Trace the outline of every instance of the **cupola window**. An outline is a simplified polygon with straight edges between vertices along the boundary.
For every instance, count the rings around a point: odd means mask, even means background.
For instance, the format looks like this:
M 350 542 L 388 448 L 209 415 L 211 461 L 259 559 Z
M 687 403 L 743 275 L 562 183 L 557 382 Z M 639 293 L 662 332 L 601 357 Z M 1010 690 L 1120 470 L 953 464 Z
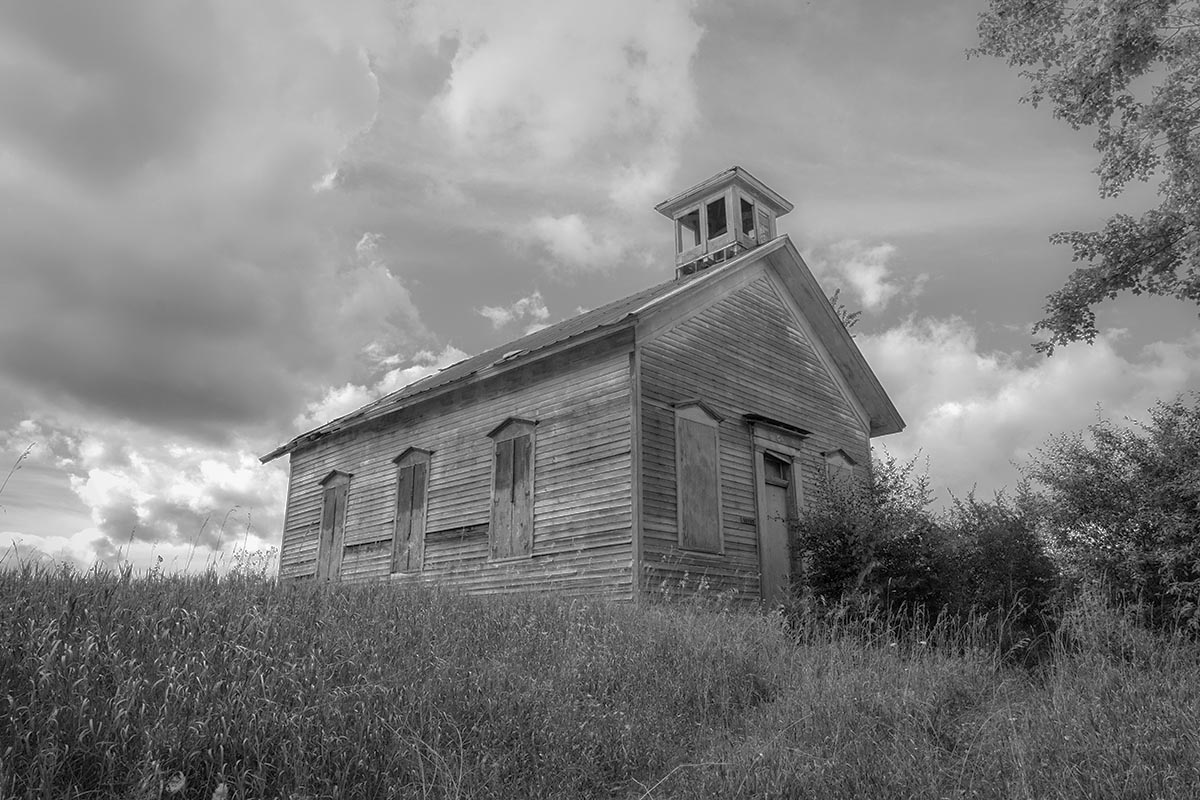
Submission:
M 755 228 L 755 211 L 753 202 L 743 197 L 740 200 L 741 223 L 742 233 L 745 237 L 752 239 L 756 239 Z
M 677 277 L 686 276 L 736 256 L 745 251 L 770 241 L 775 235 L 775 218 L 792 210 L 792 204 L 739 167 L 733 167 L 656 206 L 656 210 L 674 221 Z
M 700 225 L 700 213 L 698 207 L 680 216 L 677 222 L 678 235 L 677 240 L 677 252 L 683 252 L 691 250 L 701 244 Z
M 726 206 L 726 198 L 722 197 L 707 204 L 706 208 L 708 224 L 708 239 L 712 240 L 725 235 L 728 229 L 727 223 Z

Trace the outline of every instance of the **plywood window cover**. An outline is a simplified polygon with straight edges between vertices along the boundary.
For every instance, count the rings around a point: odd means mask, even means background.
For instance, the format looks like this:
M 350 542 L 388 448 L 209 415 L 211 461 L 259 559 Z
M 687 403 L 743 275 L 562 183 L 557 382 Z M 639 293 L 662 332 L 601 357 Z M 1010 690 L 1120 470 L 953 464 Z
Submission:
M 827 464 L 834 466 L 853 468 L 857 466 L 857 462 L 853 459 L 842 449 L 838 449 L 830 451 L 824 452 L 822 454 Z
M 348 473 L 337 470 L 333 470 L 329 473 L 318 484 L 324 487 L 332 485 L 348 484 L 353 475 Z
M 392 574 L 411 574 L 423 571 L 425 527 L 430 473 L 431 450 L 409 446 L 392 461 L 396 466 L 396 490 L 397 494 L 394 505 L 395 514 L 393 519 L 392 538 Z M 396 568 L 398 542 L 401 534 L 401 500 L 400 496 L 404 470 L 413 470 L 411 480 L 416 480 L 416 466 L 424 466 L 421 482 L 421 503 L 417 505 L 415 495 L 408 511 L 410 528 L 408 541 L 411 550 L 414 539 L 419 543 L 415 549 L 418 554 L 416 567 L 398 570 Z M 413 519 L 414 515 L 418 517 L 419 523 L 414 526 Z
M 334 469 L 318 483 L 323 487 L 315 568 L 315 577 L 319 580 L 340 580 L 341 566 L 345 550 L 345 528 L 349 498 L 348 489 L 352 474 Z M 330 522 L 331 540 L 328 544 L 325 540 L 325 521 L 328 509 L 329 491 L 340 489 L 342 507 L 340 515 L 336 511 L 336 495 L 340 493 L 335 491 L 335 508 Z M 325 574 L 322 575 L 322 564 L 325 564 Z M 340 543 L 340 548 L 334 547 L 334 542 Z M 326 551 L 327 546 L 333 549 Z M 337 536 L 340 529 L 341 537 Z
M 536 438 L 535 433 L 537 421 L 519 417 L 508 417 L 486 435 L 493 440 L 493 447 L 491 485 L 491 510 L 488 528 L 489 532 L 489 553 L 488 560 L 493 563 L 509 561 L 526 560 L 534 555 L 533 527 L 535 510 L 534 505 L 536 489 Z M 525 436 L 529 436 L 528 476 L 530 528 L 528 533 L 529 541 L 529 553 L 494 555 L 495 541 L 496 482 L 497 482 L 495 449 L 504 442 Z M 515 473 L 512 479 L 515 488 L 516 478 Z
M 844 450 L 838 449 L 824 453 L 826 478 L 831 481 L 835 480 L 842 481 L 857 481 L 857 464 Z
M 675 416 L 676 496 L 677 516 L 677 542 L 679 547 L 689 552 L 725 555 L 722 485 L 721 476 L 721 450 L 719 424 L 724 418 L 701 399 L 692 399 L 674 404 Z M 682 485 L 679 479 L 679 473 L 683 462 L 680 432 L 680 424 L 682 420 L 698 423 L 712 428 L 715 443 L 713 492 L 716 499 L 716 523 L 717 545 L 715 550 L 691 548 L 684 545 L 684 512 L 682 500 Z

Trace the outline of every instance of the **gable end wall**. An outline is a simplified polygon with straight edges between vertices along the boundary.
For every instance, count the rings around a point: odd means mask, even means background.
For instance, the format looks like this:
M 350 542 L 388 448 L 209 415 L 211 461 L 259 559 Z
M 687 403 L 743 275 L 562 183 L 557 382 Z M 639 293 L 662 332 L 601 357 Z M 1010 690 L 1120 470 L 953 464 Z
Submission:
M 703 583 L 711 590 L 732 590 L 743 599 L 759 598 L 759 562 L 756 520 L 755 479 L 751 431 L 743 416 L 752 412 L 813 432 L 804 443 L 805 456 L 797 467 L 804 497 L 811 497 L 823 475 L 822 451 L 841 448 L 861 463 L 869 462 L 869 439 L 861 419 L 787 305 L 774 276 L 759 267 L 756 278 L 639 344 L 641 408 L 642 480 L 641 498 L 642 560 L 639 578 L 643 592 L 691 592 Z M 679 549 L 677 529 L 674 403 L 698 398 L 709 404 L 724 418 L 719 427 L 724 554 L 693 553 Z

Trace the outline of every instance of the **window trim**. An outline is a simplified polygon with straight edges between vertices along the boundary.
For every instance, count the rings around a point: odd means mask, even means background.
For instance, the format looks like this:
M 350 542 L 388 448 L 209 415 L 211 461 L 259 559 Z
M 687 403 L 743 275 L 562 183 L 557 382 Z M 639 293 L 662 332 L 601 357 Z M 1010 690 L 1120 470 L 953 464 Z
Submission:
M 676 521 L 677 545 L 679 549 L 691 553 L 701 553 L 713 555 L 725 555 L 724 518 L 724 507 L 722 485 L 720 423 L 725 419 L 703 400 L 692 399 L 673 404 L 675 445 Z M 716 550 L 685 546 L 685 527 L 683 493 L 683 484 L 680 475 L 683 458 L 681 428 L 684 421 L 697 423 L 711 428 L 715 442 L 713 486 L 713 493 L 716 503 Z
M 424 561 L 424 550 L 429 491 L 431 459 L 433 451 L 415 447 L 409 447 L 391 460 L 395 467 L 392 535 L 391 574 L 418 574 L 423 571 Z M 398 551 L 400 536 L 400 488 L 402 484 L 402 472 L 406 469 L 414 469 L 418 466 L 424 466 L 424 475 L 419 520 L 419 529 L 410 529 L 408 540 L 410 554 L 413 550 L 413 542 L 416 542 L 416 547 L 418 566 L 406 569 L 397 569 Z M 415 502 L 410 510 L 409 522 L 411 527 L 414 515 L 412 510 L 416 508 Z
M 490 505 L 488 531 L 488 561 L 493 563 L 509 561 L 527 560 L 533 557 L 535 549 L 536 505 L 536 456 L 537 452 L 536 431 L 537 421 L 515 416 L 506 419 L 486 434 L 492 441 L 490 489 Z M 525 436 L 529 437 L 530 445 L 527 465 L 528 473 L 529 511 L 528 552 L 497 555 L 497 510 L 501 505 L 497 500 L 496 490 L 497 470 L 497 447 L 504 442 L 514 440 Z M 510 503 L 515 508 L 515 500 Z

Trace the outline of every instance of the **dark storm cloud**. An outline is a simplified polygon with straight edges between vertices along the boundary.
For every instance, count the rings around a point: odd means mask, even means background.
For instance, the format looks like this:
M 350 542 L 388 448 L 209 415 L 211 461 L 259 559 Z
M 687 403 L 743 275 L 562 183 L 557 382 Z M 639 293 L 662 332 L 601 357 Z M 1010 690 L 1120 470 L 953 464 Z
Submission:
M 34 413 L 61 410 L 90 419 L 127 419 L 178 434 L 221 440 L 231 430 L 289 419 L 327 382 L 352 376 L 366 347 L 393 353 L 422 331 L 404 283 L 383 264 L 356 257 L 353 197 L 318 187 L 352 139 L 374 118 L 378 89 L 365 52 L 338 39 L 346 19 L 323 20 L 215 5 L 207 8 L 150 3 L 112 6 L 40 3 L 12 6 L 0 18 L 6 67 L 0 74 L 0 249 L 5 286 L 0 295 L 0 381 Z
M 316 298 L 294 289 L 283 278 L 288 265 L 279 263 L 241 264 L 198 256 L 185 260 L 167 256 L 158 264 L 138 263 L 146 254 L 130 252 L 125 258 L 96 251 L 89 253 L 68 238 L 45 236 L 40 256 L 10 265 L 12 283 L 0 303 L 0 360 L 7 375 L 46 396 L 68 399 L 115 416 L 200 429 L 223 422 L 232 425 L 262 421 L 303 387 L 303 381 L 329 366 L 335 356 L 334 343 L 321 337 L 312 322 L 332 316 L 312 303 Z M 0 223 L 0 237 L 21 235 Z

